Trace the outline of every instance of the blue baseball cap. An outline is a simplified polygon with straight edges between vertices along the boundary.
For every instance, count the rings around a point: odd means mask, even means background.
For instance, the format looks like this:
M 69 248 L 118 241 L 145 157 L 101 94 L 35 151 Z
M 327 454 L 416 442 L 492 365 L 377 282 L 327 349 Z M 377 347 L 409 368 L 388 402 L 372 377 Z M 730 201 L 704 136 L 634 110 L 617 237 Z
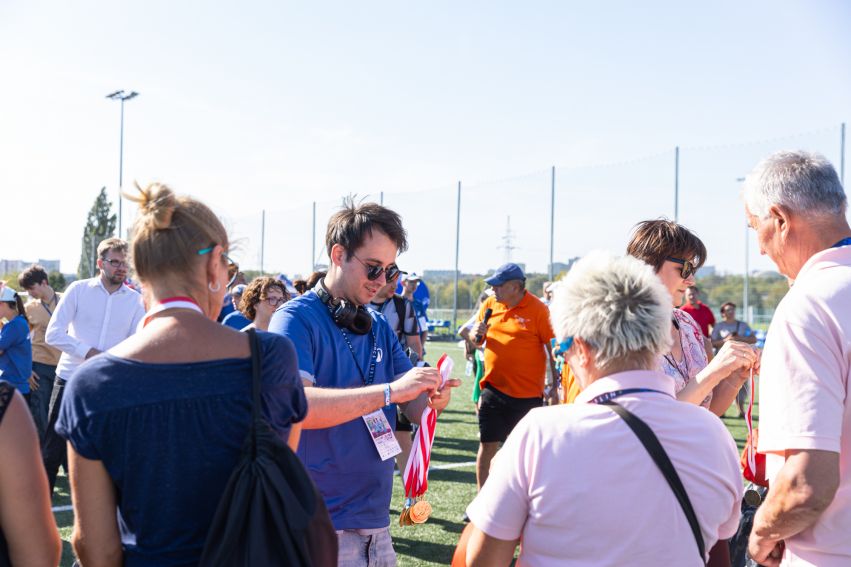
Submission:
M 483 281 L 492 286 L 501 285 L 512 280 L 526 280 L 525 275 L 522 269 L 517 264 L 511 263 L 506 263 L 498 268 L 493 275 Z

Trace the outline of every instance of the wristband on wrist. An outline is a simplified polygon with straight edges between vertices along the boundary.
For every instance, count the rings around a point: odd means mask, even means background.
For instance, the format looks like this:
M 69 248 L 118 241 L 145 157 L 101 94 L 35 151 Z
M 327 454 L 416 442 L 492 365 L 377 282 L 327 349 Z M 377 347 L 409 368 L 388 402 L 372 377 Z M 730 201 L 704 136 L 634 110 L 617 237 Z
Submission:
M 391 403 L 391 393 L 390 384 L 385 384 L 384 389 L 384 405 L 385 407 L 390 405 Z

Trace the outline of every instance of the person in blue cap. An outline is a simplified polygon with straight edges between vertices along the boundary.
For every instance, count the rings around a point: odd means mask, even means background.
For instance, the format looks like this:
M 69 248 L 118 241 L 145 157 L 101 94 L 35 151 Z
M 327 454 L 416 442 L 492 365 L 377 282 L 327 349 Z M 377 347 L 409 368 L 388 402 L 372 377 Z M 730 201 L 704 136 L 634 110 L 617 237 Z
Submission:
M 487 478 L 492 458 L 518 422 L 533 408 L 542 407 L 548 363 L 552 372 L 552 376 L 556 376 L 550 353 L 551 340 L 554 336 L 547 307 L 539 298 L 526 290 L 526 276 L 518 264 L 508 263 L 499 267 L 485 282 L 493 288 L 494 295 L 483 302 L 478 313 L 478 322 L 469 333 L 476 345 L 484 344 L 484 375 L 480 383 L 481 389 L 478 417 L 480 433 L 480 445 L 477 457 L 477 485 L 480 490 Z

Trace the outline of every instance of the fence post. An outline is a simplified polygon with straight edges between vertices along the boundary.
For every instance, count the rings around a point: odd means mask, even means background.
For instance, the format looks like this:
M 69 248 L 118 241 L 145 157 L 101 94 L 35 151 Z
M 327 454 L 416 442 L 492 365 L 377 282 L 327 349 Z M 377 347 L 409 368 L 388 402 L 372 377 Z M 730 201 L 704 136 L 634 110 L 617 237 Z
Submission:
M 548 280 L 553 282 L 554 274 L 554 270 L 553 266 L 554 258 L 554 213 L 555 191 L 555 166 L 552 166 L 551 173 L 551 204 L 550 232 L 549 266 L 548 273 Z
M 841 123 L 840 150 L 840 180 L 844 188 L 845 164 L 845 151 L 846 129 L 846 123 Z
M 679 146 L 675 146 L 675 163 L 674 204 L 674 221 L 678 222 L 679 194 L 679 158 L 680 150 Z
M 265 228 L 266 212 L 263 208 L 261 219 L 261 239 L 260 262 L 260 271 L 261 275 L 265 274 L 264 269 L 265 242 Z
M 453 294 L 453 311 L 451 332 L 453 333 L 457 326 L 458 296 L 459 262 L 460 236 L 460 216 L 461 194 L 461 181 L 458 181 L 457 190 L 456 219 L 456 232 L 455 255 L 454 285 Z

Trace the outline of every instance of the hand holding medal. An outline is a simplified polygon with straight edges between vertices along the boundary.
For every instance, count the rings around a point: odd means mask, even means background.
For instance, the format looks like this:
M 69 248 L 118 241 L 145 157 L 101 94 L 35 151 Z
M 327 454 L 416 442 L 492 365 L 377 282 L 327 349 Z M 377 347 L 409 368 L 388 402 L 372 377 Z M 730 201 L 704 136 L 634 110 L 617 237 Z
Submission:
M 406 497 L 404 507 L 400 516 L 400 526 L 424 523 L 432 513 L 432 507 L 425 499 L 424 495 L 428 486 L 428 470 L 430 462 L 431 450 L 435 435 L 437 412 L 433 407 L 429 406 L 423 412 L 420 425 L 415 436 L 412 448 L 403 476 Z M 441 389 L 446 384 L 453 368 L 453 361 L 444 353 L 439 360 L 437 366 L 441 376 Z

